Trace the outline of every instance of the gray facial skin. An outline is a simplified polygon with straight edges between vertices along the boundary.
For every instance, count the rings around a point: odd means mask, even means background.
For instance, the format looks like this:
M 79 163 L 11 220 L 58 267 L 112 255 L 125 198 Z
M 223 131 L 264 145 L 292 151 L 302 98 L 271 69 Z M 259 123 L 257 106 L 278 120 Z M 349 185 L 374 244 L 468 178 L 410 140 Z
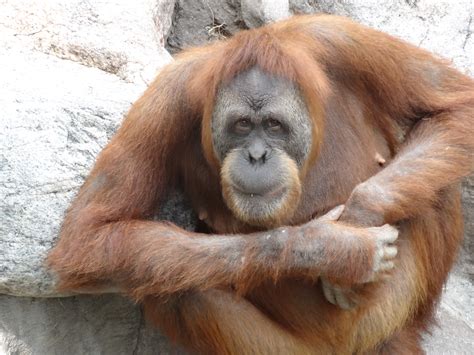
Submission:
M 263 220 L 285 206 L 294 184 L 299 182 L 297 170 L 301 169 L 310 152 L 312 144 L 311 119 L 299 89 L 289 80 L 267 74 L 255 67 L 240 74 L 232 81 L 219 89 L 212 118 L 212 135 L 214 150 L 220 162 L 224 163 L 226 184 L 231 186 L 235 203 L 244 208 L 237 212 L 254 217 L 264 202 L 265 217 L 261 216 Z
M 212 119 L 212 128 L 213 144 L 216 155 L 221 163 L 232 150 L 233 162 L 230 168 L 230 175 L 234 186 L 238 191 L 249 194 L 264 195 L 279 188 L 281 184 L 281 177 L 287 172 L 281 157 L 282 152 L 296 162 L 297 167 L 301 168 L 309 154 L 312 144 L 311 121 L 305 103 L 299 90 L 294 84 L 286 79 L 269 75 L 255 67 L 240 74 L 229 84 L 220 88 L 217 96 Z
M 258 147 L 261 143 L 266 147 L 278 147 L 286 152 L 301 166 L 308 154 L 311 146 L 311 125 L 308 112 L 299 89 L 291 82 L 283 78 L 275 77 L 267 74 L 255 67 L 240 74 L 229 84 L 220 88 L 217 96 L 212 119 L 213 142 L 218 158 L 222 161 L 230 150 L 236 148 L 249 148 L 253 142 Z M 254 127 L 248 136 L 240 135 L 233 129 L 233 125 L 240 119 L 249 119 Z M 278 134 L 271 134 L 265 125 L 268 119 L 274 119 L 281 122 L 284 129 Z

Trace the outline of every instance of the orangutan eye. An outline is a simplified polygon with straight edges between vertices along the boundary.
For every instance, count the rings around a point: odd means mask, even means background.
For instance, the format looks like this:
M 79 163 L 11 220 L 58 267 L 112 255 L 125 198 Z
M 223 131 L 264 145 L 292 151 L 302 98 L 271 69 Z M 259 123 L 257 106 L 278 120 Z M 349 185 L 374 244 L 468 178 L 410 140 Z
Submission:
M 242 118 L 244 119 L 239 119 L 235 124 L 235 129 L 237 133 L 249 133 L 252 128 L 252 124 L 250 120 L 246 118 Z
M 282 128 L 282 124 L 277 120 L 273 119 L 269 119 L 266 121 L 266 125 L 267 129 L 271 131 L 272 132 L 279 132 Z

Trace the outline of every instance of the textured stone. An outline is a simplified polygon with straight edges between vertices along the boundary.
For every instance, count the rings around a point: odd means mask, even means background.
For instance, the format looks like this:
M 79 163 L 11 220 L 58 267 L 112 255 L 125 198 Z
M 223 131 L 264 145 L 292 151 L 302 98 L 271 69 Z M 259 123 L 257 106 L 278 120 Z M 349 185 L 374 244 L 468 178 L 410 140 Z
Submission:
M 358 22 L 383 31 L 401 38 L 453 61 L 458 68 L 473 75 L 474 67 L 474 41 L 471 35 L 474 28 L 473 20 L 474 12 L 474 2 L 470 0 L 451 1 L 447 0 L 404 0 L 390 1 L 368 0 L 364 1 L 352 0 L 338 0 L 334 1 L 326 0 L 311 1 L 303 0 L 290 0 L 290 9 L 295 13 L 308 13 L 321 12 L 351 17 Z
M 456 66 L 468 73 L 472 73 L 474 69 L 474 42 L 472 36 L 473 26 L 474 2 L 470 0 L 451 1 L 447 0 L 405 0 L 389 1 L 369 0 L 365 1 L 351 0 L 322 1 L 306 0 L 289 0 L 289 9 L 291 14 L 318 13 L 326 13 L 347 16 L 361 23 L 399 37 L 453 61 Z M 228 37 L 242 29 L 259 25 L 275 20 L 265 15 L 264 9 L 271 9 L 277 13 L 286 6 L 282 0 L 275 1 L 225 0 L 177 0 L 173 20 L 173 26 L 167 41 L 167 48 L 173 53 L 190 46 L 203 44 L 224 37 Z M 243 17 L 253 19 L 245 21 Z
M 115 76 L 96 69 L 86 67 L 70 61 L 66 61 L 37 52 L 22 53 L 11 50 L 0 53 L 0 66 L 4 72 L 2 93 L 0 100 L 2 110 L 0 116 L 0 216 L 2 221 L 0 230 L 0 292 L 21 295 L 49 295 L 52 291 L 51 279 L 46 275 L 42 267 L 43 257 L 51 246 L 65 209 L 89 170 L 97 154 L 113 133 L 133 98 L 139 95 L 141 88 L 121 81 Z
M 473 283 L 474 281 L 474 175 L 464 181 L 462 192 L 463 209 L 464 213 L 465 229 L 465 236 L 464 247 L 461 252 L 458 267 L 460 272 L 468 276 Z
M 289 4 L 287 0 L 241 0 L 241 7 L 242 17 L 247 27 L 252 28 L 259 27 L 265 24 L 286 18 L 290 16 Z
M 212 41 L 228 37 L 240 30 L 246 27 L 241 15 L 241 5 L 240 0 L 177 0 L 176 3 L 173 18 L 173 24 L 167 40 L 166 47 L 171 53 L 176 53 L 183 49 L 191 47 L 205 44 Z
M 170 344 L 166 338 L 147 324 L 139 307 L 135 306 L 128 300 L 118 295 L 82 296 L 63 298 L 25 298 L 0 295 L 0 354 L 15 354 L 22 355 L 39 354 L 43 355 L 56 354 L 84 354 L 93 355 L 97 354 L 126 355 L 179 354 L 178 350 Z
M 159 67 L 171 60 L 170 56 L 156 41 L 155 19 L 159 7 L 166 4 L 143 1 L 134 3 L 134 15 L 127 15 L 131 10 L 128 4 L 109 2 L 110 10 L 104 2 L 96 2 L 92 5 L 86 1 L 51 1 L 46 4 L 38 1 L 4 1 L 0 13 L 0 66 L 2 73 L 0 128 L 0 251 L 0 293 L 28 296 L 52 296 L 55 291 L 52 277 L 43 268 L 44 256 L 51 247 L 65 209 L 90 169 L 97 155 L 115 131 L 127 109 L 146 87 L 148 72 L 155 73 Z M 85 57 L 70 56 L 71 47 L 84 49 Z M 118 71 L 109 69 L 116 66 L 118 57 L 125 61 Z M 161 17 L 171 18 L 171 7 L 168 14 L 162 12 Z M 56 48 L 62 48 L 60 55 Z
M 102 0 L 92 2 L 81 0 L 53 0 L 45 2 L 38 0 L 5 0 L 0 2 L 2 9 L 0 14 L 3 40 L 7 39 L 9 43 L 15 42 L 23 48 L 33 49 L 50 55 L 80 63 L 86 66 L 98 68 L 106 72 L 111 73 L 126 81 L 147 83 L 154 78 L 157 69 L 169 60 L 169 55 L 161 46 L 164 41 L 164 35 L 168 32 L 170 24 L 170 15 L 175 1 L 165 0 L 160 1 L 140 0 L 131 2 Z
M 460 355 L 472 355 L 474 352 L 474 287 L 473 283 L 462 275 L 452 274 L 445 288 L 440 306 L 437 313 L 438 325 L 432 329 L 432 334 L 426 335 L 425 340 L 424 347 L 427 353 L 435 355 L 441 354 Z

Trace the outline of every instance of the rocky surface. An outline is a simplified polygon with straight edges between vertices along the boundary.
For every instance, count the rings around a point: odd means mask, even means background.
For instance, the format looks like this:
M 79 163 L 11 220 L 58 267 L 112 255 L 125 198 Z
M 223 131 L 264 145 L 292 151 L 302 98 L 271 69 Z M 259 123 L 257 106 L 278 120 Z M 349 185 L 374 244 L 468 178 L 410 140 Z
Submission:
M 126 299 L 118 295 L 84 296 L 61 298 L 22 298 L 3 295 L 0 299 L 0 354 L 31 355 L 96 354 L 124 355 L 135 354 L 149 355 L 156 354 L 179 354 L 178 350 L 170 344 L 168 340 L 158 332 L 147 326 L 141 310 Z
M 277 16 L 284 17 L 286 12 L 290 14 L 325 13 L 347 16 L 363 24 L 382 30 L 447 58 L 452 59 L 456 66 L 468 73 L 474 71 L 474 41 L 472 37 L 474 9 L 474 2 L 470 0 L 451 1 L 447 0 L 401 0 L 391 1 L 369 0 L 365 1 L 353 0 L 290 0 L 286 6 L 285 1 L 263 0 L 254 1 L 248 0 L 176 0 L 173 26 L 167 40 L 166 48 L 173 53 L 185 48 L 206 43 L 224 37 L 230 36 L 237 31 L 269 22 Z
M 259 25 L 293 13 L 326 12 L 351 16 L 360 22 L 398 36 L 452 60 L 459 69 L 472 74 L 474 70 L 472 29 L 473 5 L 472 0 L 366 1 L 320 1 L 294 0 L 288 1 L 206 0 L 140 0 L 132 2 L 117 1 L 55 0 L 46 2 L 37 0 L 0 0 L 0 145 L 0 294 L 0 335 L 0 354 L 121 354 L 176 353 L 167 340 L 145 326 L 140 309 L 118 295 L 81 296 L 62 298 L 29 298 L 55 296 L 54 278 L 43 269 L 43 258 L 53 244 L 65 209 L 86 176 L 96 156 L 114 132 L 130 105 L 141 93 L 160 67 L 171 59 L 163 44 L 173 53 L 183 48 L 230 36 L 238 30 Z M 449 282 L 439 310 L 440 325 L 426 341 L 428 354 L 474 354 L 474 273 L 473 264 L 474 242 L 474 179 L 466 181 L 463 196 L 466 218 L 466 241 L 461 260 Z M 164 218 L 171 219 L 186 227 L 192 227 L 194 218 L 178 195 L 173 195 L 167 205 Z
M 462 198 L 464 210 L 465 234 L 464 246 L 460 254 L 460 258 L 456 270 L 470 279 L 470 281 L 474 283 L 474 176 L 471 176 L 464 181 L 462 193 Z
M 112 16 L 107 10 L 105 2 L 99 2 L 93 6 L 84 1 L 58 1 L 45 3 L 38 1 L 3 1 L 0 13 L 0 66 L 2 73 L 0 128 L 0 211 L 1 215 L 0 236 L 0 292 L 21 295 L 37 296 L 50 295 L 53 291 L 52 281 L 42 267 L 44 256 L 52 244 L 65 209 L 89 170 L 96 156 L 117 128 L 125 112 L 154 76 L 159 67 L 171 60 L 170 55 L 160 46 L 159 33 L 155 28 L 151 2 L 137 2 L 134 6 L 135 16 L 127 16 L 131 9 L 116 2 Z
M 183 49 L 191 47 L 205 44 L 210 41 L 222 39 L 232 35 L 241 29 L 246 27 L 243 21 L 241 13 L 241 6 L 239 0 L 228 0 L 224 1 L 216 0 L 197 0 L 193 1 L 181 0 L 177 0 L 175 6 L 172 20 L 173 24 L 166 42 L 166 47 L 170 53 L 176 53 Z

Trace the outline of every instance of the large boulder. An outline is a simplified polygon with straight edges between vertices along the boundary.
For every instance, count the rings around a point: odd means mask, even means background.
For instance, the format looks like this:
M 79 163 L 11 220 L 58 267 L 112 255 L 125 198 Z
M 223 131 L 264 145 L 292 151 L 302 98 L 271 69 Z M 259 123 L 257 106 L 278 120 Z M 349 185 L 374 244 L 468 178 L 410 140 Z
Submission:
M 0 292 L 24 296 L 51 296 L 55 292 L 52 280 L 42 266 L 45 255 L 52 245 L 65 209 L 86 176 L 98 153 L 111 137 L 131 104 L 143 91 L 161 66 L 169 62 L 172 58 L 161 45 L 164 41 L 163 34 L 157 29 L 154 10 L 157 4 L 153 1 L 138 1 L 131 5 L 121 2 L 102 2 L 68 1 L 5 1 L 0 12 L 0 65 L 2 72 L 0 127 L 0 211 L 1 215 L 0 240 Z M 159 17 L 171 19 L 171 7 Z
M 134 354 L 148 355 L 165 354 L 179 354 L 178 349 L 170 344 L 166 338 L 154 329 L 147 326 L 141 309 L 120 295 L 81 296 L 62 298 L 27 298 L 8 296 L 0 296 L 0 354 L 12 355 L 89 354 L 125 355 Z
M 2 83 L 0 90 L 0 248 L 0 294 L 0 340 L 0 354 L 102 353 L 119 354 L 174 353 L 178 350 L 157 332 L 145 325 L 140 309 L 119 295 L 57 297 L 55 279 L 43 266 L 45 256 L 54 243 L 65 210 L 90 170 L 96 156 L 113 134 L 130 105 L 142 92 L 160 67 L 172 59 L 163 46 L 176 53 L 183 48 L 230 36 L 238 30 L 257 26 L 296 13 L 326 12 L 351 16 L 358 21 L 398 36 L 453 60 L 455 66 L 468 73 L 474 72 L 472 29 L 473 5 L 470 0 L 450 1 L 314 1 L 166 0 L 111 1 L 55 0 L 46 2 L 37 0 L 3 0 L 0 5 L 0 68 Z M 439 312 L 441 326 L 426 340 L 428 353 L 469 353 L 474 347 L 474 297 L 472 255 L 474 248 L 474 183 L 472 179 L 465 182 L 464 196 L 467 237 L 462 259 L 447 287 Z M 172 192 L 162 217 L 191 229 L 194 223 L 194 216 L 180 195 Z
M 283 17 L 293 14 L 326 13 L 347 16 L 361 23 L 399 37 L 419 46 L 452 60 L 457 67 L 468 73 L 472 73 L 474 69 L 474 42 L 471 37 L 473 24 L 474 3 L 470 0 L 451 1 L 447 0 L 419 0 L 391 1 L 369 0 L 365 1 L 353 0 L 320 0 L 316 1 L 300 0 L 260 0 L 256 1 L 246 0 L 176 0 L 173 24 L 165 46 L 173 53 L 186 48 L 207 43 L 217 39 L 230 36 L 240 30 L 255 27 L 275 20 L 278 16 Z

